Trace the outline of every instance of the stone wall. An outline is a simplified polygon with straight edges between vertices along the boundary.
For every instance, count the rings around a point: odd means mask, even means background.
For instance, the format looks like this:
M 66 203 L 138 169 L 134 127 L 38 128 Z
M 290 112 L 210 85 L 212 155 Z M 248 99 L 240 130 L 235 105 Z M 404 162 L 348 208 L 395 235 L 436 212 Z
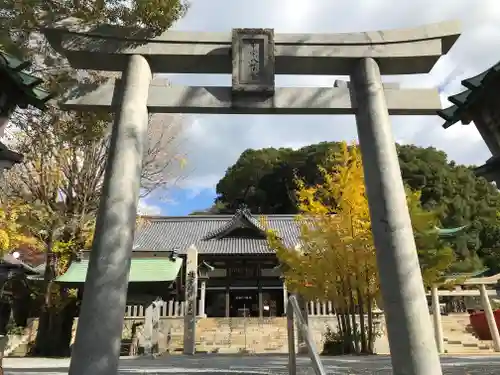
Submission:
M 196 347 L 199 352 L 235 353 L 240 352 L 267 353 L 284 353 L 288 352 L 287 341 L 287 329 L 286 318 L 282 317 L 272 318 L 197 318 Z M 183 345 L 183 318 L 163 318 L 160 323 L 159 346 L 159 352 L 181 352 Z M 338 330 L 335 316 L 309 317 L 309 324 L 317 349 L 321 352 L 327 327 L 334 331 Z M 132 323 L 142 321 L 139 319 L 127 319 L 124 328 L 124 339 L 130 338 Z M 144 341 L 142 337 L 142 327 L 138 328 L 139 346 L 143 345 Z M 381 353 L 386 352 L 384 344 Z

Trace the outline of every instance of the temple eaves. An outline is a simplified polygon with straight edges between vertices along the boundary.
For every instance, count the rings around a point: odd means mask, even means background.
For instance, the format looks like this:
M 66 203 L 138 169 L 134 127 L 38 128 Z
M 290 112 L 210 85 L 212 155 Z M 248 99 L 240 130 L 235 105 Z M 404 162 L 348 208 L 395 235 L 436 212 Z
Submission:
M 167 31 L 157 36 L 152 35 L 148 30 L 128 28 L 106 25 L 85 25 L 77 18 L 69 18 L 44 31 L 52 47 L 67 57 L 73 68 L 113 71 L 122 71 L 125 67 L 128 55 L 139 54 L 147 58 L 153 73 L 194 73 L 217 74 L 231 73 L 232 67 L 231 49 L 232 45 L 232 33 L 216 33 Z M 460 36 L 460 22 L 451 21 L 414 28 L 339 34 L 274 34 L 276 66 L 274 74 L 350 75 L 353 60 L 370 57 L 377 59 L 382 74 L 403 74 L 426 73 L 430 71 L 441 55 L 446 54 Z
M 32 66 L 30 62 L 21 60 L 7 53 L 0 51 L 0 76 L 9 81 L 11 89 L 17 91 L 16 97 L 10 99 L 15 101 L 14 105 L 24 108 L 29 105 L 30 105 L 43 111 L 46 107 L 45 103 L 54 96 L 47 91 L 36 87 L 42 83 L 41 79 L 30 74 L 25 70 Z
M 445 129 L 453 125 L 458 122 L 462 122 L 462 124 L 467 125 L 473 120 L 468 112 L 471 107 L 480 102 L 487 92 L 491 84 L 497 80 L 500 74 L 500 61 L 497 64 L 483 72 L 473 77 L 464 80 L 460 83 L 467 89 L 459 93 L 448 97 L 448 99 L 453 105 L 436 113 L 445 120 L 443 127 Z

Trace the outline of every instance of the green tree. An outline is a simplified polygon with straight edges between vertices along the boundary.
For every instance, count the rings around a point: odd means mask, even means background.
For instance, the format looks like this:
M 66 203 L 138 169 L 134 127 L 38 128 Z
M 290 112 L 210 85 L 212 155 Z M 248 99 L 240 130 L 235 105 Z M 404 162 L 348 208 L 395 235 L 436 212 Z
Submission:
M 440 225 L 437 213 L 433 211 L 423 209 L 420 200 L 421 194 L 419 191 L 415 192 L 407 189 L 407 202 L 411 218 L 413 231 L 417 249 L 423 279 L 426 287 L 430 287 L 434 284 L 439 284 L 442 277 L 445 274 L 451 269 L 456 260 L 455 254 L 452 248 L 439 238 L 439 234 L 436 228 Z
M 0 255 L 4 256 L 5 252 L 13 251 L 26 246 L 33 247 L 38 247 L 41 245 L 37 238 L 32 236 L 28 228 L 26 228 L 23 222 L 23 218 L 27 212 L 31 210 L 30 206 L 19 200 L 6 201 L 4 199 L 0 208 Z
M 14 114 L 12 122 L 14 129 L 9 146 L 25 154 L 25 162 L 8 172 L 3 189 L 6 196 L 21 199 L 35 209 L 31 213 L 33 226 L 31 230 L 46 245 L 47 263 L 44 281 L 43 310 L 40 321 L 35 352 L 44 356 L 68 355 L 72 322 L 76 307 L 76 300 L 68 291 L 59 289 L 52 281 L 54 276 L 64 271 L 76 252 L 85 247 L 94 220 L 102 185 L 106 156 L 109 145 L 109 125 L 113 119 L 110 115 L 60 111 L 56 101 L 43 115 L 33 109 L 21 110 Z M 58 94 L 58 100 L 63 101 L 69 92 L 81 84 L 99 84 L 108 78 L 99 72 L 89 72 L 85 75 L 79 74 L 68 65 L 64 57 L 54 51 L 40 32 L 43 27 L 48 27 L 63 19 L 74 17 L 86 23 L 100 24 L 104 23 L 147 28 L 154 36 L 164 31 L 186 13 L 188 3 L 183 0 L 133 0 L 129 2 L 114 0 L 104 0 L 92 2 L 78 1 L 4 0 L 2 4 L 0 42 L 11 50 L 14 45 L 17 56 L 30 59 L 36 62 L 31 72 L 42 78 L 49 90 Z M 179 172 L 183 159 L 177 152 L 177 136 L 181 127 L 181 118 L 172 116 L 155 116 L 150 121 L 149 145 L 144 160 L 142 182 L 143 195 L 168 188 Z M 53 256 L 58 260 L 56 266 L 51 268 Z
M 499 247 L 495 244 L 500 242 L 500 223 L 495 214 L 500 211 L 500 194 L 496 188 L 485 180 L 474 175 L 472 168 L 456 164 L 452 161 L 448 161 L 445 153 L 432 148 L 423 148 L 411 145 L 398 145 L 398 153 L 403 179 L 407 187 L 413 192 L 420 192 L 420 202 L 423 209 L 434 213 L 442 228 L 452 228 L 467 225 L 469 229 L 449 242 L 459 260 L 453 264 L 453 271 L 473 271 L 483 267 L 482 262 L 487 262 L 492 271 L 500 269 Z M 232 210 L 244 202 L 252 212 L 260 212 L 266 214 L 293 214 L 298 212 L 295 194 L 294 177 L 299 174 L 307 187 L 323 182 L 317 165 L 330 169 L 328 154 L 331 149 L 338 150 L 341 144 L 334 142 L 323 142 L 296 150 L 286 149 L 275 149 L 249 150 L 243 153 L 234 166 L 230 167 L 217 186 L 217 201 Z M 269 165 L 265 168 L 252 160 L 256 158 L 267 160 Z

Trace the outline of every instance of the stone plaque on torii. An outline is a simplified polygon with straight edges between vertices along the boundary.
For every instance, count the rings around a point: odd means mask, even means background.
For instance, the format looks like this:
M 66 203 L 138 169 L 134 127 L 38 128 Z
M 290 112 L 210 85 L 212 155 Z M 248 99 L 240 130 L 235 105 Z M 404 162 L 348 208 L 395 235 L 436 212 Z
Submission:
M 93 26 L 82 25 L 75 19 L 69 19 L 44 32 L 53 47 L 66 56 L 73 68 L 123 72 L 122 77 L 71 99 L 65 104 L 68 109 L 114 111 L 116 115 L 112 131 L 111 146 L 79 322 L 70 369 L 70 375 L 106 375 L 116 373 L 123 317 L 139 187 L 141 160 L 146 139 L 148 113 L 302 114 L 354 114 L 362 153 L 374 240 L 376 248 L 385 314 L 387 322 L 394 374 L 439 375 L 441 370 L 422 281 L 389 115 L 434 115 L 441 107 L 438 89 L 412 89 L 382 84 L 381 75 L 428 73 L 442 54 L 447 53 L 460 35 L 460 25 L 454 21 L 410 29 L 344 34 L 276 34 L 270 29 L 236 29 L 231 33 L 167 32 L 153 38 L 146 31 L 105 25 Z M 232 74 L 232 87 L 187 87 L 167 85 L 164 80 L 152 79 L 152 73 Z M 327 75 L 350 75 L 350 82 L 319 88 L 275 88 L 274 79 L 275 74 Z

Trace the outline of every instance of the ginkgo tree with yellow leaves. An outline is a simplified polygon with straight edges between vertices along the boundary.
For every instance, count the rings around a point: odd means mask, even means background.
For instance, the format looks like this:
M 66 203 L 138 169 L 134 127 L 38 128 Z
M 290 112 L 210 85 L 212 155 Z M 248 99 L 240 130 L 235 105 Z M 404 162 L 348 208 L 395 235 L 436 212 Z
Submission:
M 43 246 L 39 239 L 32 235 L 22 220 L 32 208 L 27 204 L 23 203 L 22 201 L 16 200 L 17 201 L 3 202 L 0 208 L 0 256 L 3 256 L 5 253 L 14 251 L 21 248 L 30 247 L 36 249 L 41 250 Z
M 356 145 L 348 146 L 344 141 L 338 152 L 331 152 L 325 164 L 331 167 L 318 167 L 323 181 L 315 186 L 307 186 L 300 177 L 296 178 L 296 197 L 301 214 L 297 218 L 300 229 L 300 246 L 292 249 L 285 246 L 276 232 L 268 229 L 268 240 L 271 247 L 275 249 L 282 266 L 288 289 L 309 300 L 331 301 L 335 309 L 338 323 L 337 344 L 336 352 L 373 353 L 375 340 L 377 335 L 373 312 L 380 294 L 380 288 L 367 199 L 360 150 Z M 432 283 L 436 281 L 444 270 L 448 268 L 453 260 L 450 250 L 442 246 L 436 246 L 439 240 L 430 229 L 434 229 L 436 222 L 435 215 L 422 209 L 419 203 L 419 193 L 411 193 L 408 197 L 417 242 L 423 249 L 422 258 L 426 266 L 423 273 L 426 279 Z

